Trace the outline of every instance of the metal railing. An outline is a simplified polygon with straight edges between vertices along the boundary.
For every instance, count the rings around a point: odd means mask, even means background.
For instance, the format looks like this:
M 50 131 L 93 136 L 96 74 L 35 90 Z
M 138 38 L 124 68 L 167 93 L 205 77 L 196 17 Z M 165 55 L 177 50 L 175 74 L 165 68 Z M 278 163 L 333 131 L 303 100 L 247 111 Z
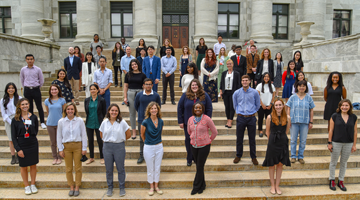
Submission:
M 161 45 L 160 40 L 160 36 L 158 36 L 158 42 L 156 51 L 155 55 L 159 57 L 160 57 L 160 47 Z
M 193 58 L 195 59 L 193 59 L 196 64 L 197 57 L 196 56 L 196 50 L 194 42 L 194 39 L 192 35 L 191 37 L 191 44 L 189 48 L 191 48 L 193 53 L 194 53 L 194 57 Z

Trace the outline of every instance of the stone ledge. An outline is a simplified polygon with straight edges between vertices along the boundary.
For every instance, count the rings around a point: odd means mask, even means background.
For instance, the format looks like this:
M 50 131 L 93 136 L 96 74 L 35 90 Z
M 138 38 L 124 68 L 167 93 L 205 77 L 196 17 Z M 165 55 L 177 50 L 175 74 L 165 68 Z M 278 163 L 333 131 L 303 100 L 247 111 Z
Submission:
M 0 39 L 3 39 L 15 41 L 23 43 L 25 43 L 37 45 L 47 47 L 58 49 L 60 49 L 60 46 L 55 44 L 47 43 L 30 39 L 25 38 L 17 36 L 6 34 L 0 33 Z
M 294 45 L 293 47 L 294 51 L 296 49 L 300 49 L 312 47 L 324 45 L 336 43 L 341 42 L 357 39 L 359 39 L 360 37 L 360 33 L 359 33 L 351 35 L 342 37 L 332 39 L 319 42 L 312 43 L 301 45 Z

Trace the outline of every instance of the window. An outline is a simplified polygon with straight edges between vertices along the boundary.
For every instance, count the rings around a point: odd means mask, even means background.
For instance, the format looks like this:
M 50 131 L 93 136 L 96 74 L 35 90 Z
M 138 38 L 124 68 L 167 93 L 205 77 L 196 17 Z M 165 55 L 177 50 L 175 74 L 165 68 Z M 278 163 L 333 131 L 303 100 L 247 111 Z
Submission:
M 0 7 L 0 11 L 1 23 L 0 27 L 1 33 L 6 33 L 11 34 L 12 32 L 11 15 L 11 8 L 9 7 Z
M 350 35 L 350 33 L 351 11 L 345 10 L 334 10 L 333 21 L 333 38 L 335 38 Z
M 272 34 L 274 39 L 288 39 L 288 8 L 289 6 L 288 5 L 280 4 L 273 4 L 272 26 Z
M 219 3 L 218 6 L 218 35 L 220 35 L 224 38 L 239 38 L 239 4 L 237 3 Z
M 76 2 L 59 2 L 60 28 L 60 38 L 75 38 L 75 37 L 77 34 L 77 21 L 76 6 Z
M 132 2 L 111 2 L 111 37 L 115 38 L 124 37 L 133 37 L 133 19 L 132 6 Z

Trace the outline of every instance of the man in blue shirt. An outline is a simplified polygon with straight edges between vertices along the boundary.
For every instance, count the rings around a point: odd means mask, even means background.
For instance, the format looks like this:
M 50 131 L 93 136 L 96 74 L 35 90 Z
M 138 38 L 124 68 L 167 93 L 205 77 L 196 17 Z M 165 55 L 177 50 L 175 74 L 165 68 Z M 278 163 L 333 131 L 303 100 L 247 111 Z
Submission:
M 129 66 L 130 62 L 132 59 L 136 59 L 135 57 L 131 55 L 131 50 L 130 46 L 127 46 L 125 50 L 126 54 L 127 55 L 124 55 L 121 59 L 121 69 L 123 72 L 121 76 L 122 76 L 122 80 L 125 80 L 125 76 L 129 71 Z M 125 105 L 125 102 L 123 102 L 122 105 Z
M 100 69 L 96 70 L 94 73 L 94 83 L 98 85 L 100 89 L 99 90 L 99 95 L 105 99 L 106 103 L 106 108 L 107 110 L 110 105 L 110 91 L 109 89 L 111 85 L 113 82 L 112 74 L 112 70 L 106 68 L 106 57 L 103 56 L 99 58 L 99 61 Z
M 143 88 L 144 88 L 143 92 L 139 92 L 136 96 L 135 98 L 134 105 L 135 108 L 138 113 L 138 130 L 140 131 L 140 135 L 141 135 L 141 125 L 143 121 L 145 118 L 145 112 L 147 107 L 150 102 L 154 101 L 158 103 L 160 107 L 161 106 L 160 97 L 158 93 L 152 90 L 153 84 L 152 85 L 152 80 L 148 78 L 147 77 L 144 81 Z M 140 155 L 140 156 L 137 162 L 139 164 L 143 162 L 144 161 L 143 152 L 144 142 L 140 136 Z
M 164 104 L 166 103 L 167 91 L 167 86 L 169 82 L 170 87 L 170 91 L 171 101 L 173 105 L 176 105 L 175 100 L 174 85 L 175 77 L 174 73 L 177 67 L 177 62 L 175 57 L 171 55 L 172 50 L 170 49 L 172 48 L 168 47 L 166 49 L 166 56 L 163 56 L 161 59 L 161 69 L 163 73 L 162 78 L 163 76 L 163 92 L 162 103 L 160 104 Z
M 250 83 L 250 77 L 247 75 L 243 75 L 241 81 L 242 87 L 234 92 L 233 97 L 233 105 L 237 115 L 236 128 L 237 141 L 236 142 L 236 156 L 233 161 L 235 164 L 239 162 L 243 154 L 243 141 L 245 129 L 247 126 L 248 133 L 250 150 L 250 154 L 252 161 L 254 165 L 258 165 L 258 162 L 256 158 L 256 146 L 255 142 L 256 130 L 256 122 L 257 120 L 255 116 L 256 112 L 260 109 L 260 96 L 257 90 L 253 89 L 254 88 L 249 87 Z
M 148 56 L 144 58 L 142 68 L 143 73 L 145 74 L 147 78 L 150 78 L 153 82 L 153 91 L 157 92 L 158 88 L 158 84 L 160 80 L 161 68 L 161 63 L 160 58 L 154 55 L 155 48 L 153 47 L 155 46 L 149 46 L 148 49 Z

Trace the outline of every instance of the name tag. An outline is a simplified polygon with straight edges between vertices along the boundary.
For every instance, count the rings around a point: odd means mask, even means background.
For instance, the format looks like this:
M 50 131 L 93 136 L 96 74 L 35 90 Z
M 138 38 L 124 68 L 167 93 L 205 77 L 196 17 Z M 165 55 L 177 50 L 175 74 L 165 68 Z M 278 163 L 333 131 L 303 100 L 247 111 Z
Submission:
M 25 124 L 27 125 L 31 125 L 31 120 L 25 120 Z

